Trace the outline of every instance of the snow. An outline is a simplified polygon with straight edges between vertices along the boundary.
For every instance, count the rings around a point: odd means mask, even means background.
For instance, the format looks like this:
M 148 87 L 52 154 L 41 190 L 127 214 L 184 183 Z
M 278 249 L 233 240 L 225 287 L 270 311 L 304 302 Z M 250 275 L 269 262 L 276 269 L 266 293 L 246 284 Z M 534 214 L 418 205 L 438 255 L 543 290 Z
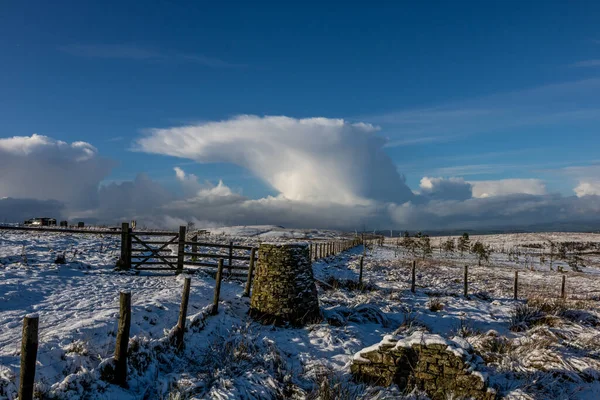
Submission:
M 0 398 L 15 399 L 18 382 L 22 318 L 33 312 L 39 316 L 39 343 L 36 383 L 38 392 L 60 399 L 80 399 L 201 398 L 304 398 L 317 387 L 321 371 L 327 370 L 348 387 L 369 398 L 375 389 L 351 382 L 348 366 L 362 352 L 381 344 L 400 345 L 417 340 L 422 330 L 438 336 L 432 342 L 484 349 L 486 340 L 508 340 L 511 347 L 504 353 L 495 353 L 486 370 L 474 371 L 488 377 L 505 398 L 570 398 L 583 400 L 600 398 L 600 329 L 591 322 L 600 320 L 597 308 L 600 297 L 600 260 L 593 250 L 583 255 L 583 265 L 574 271 L 565 260 L 540 261 L 540 253 L 550 250 L 520 247 L 525 244 L 571 241 L 600 243 L 600 234 L 534 234 L 473 236 L 470 241 L 481 240 L 497 249 L 489 262 L 479 266 L 472 255 L 447 254 L 434 248 L 433 259 L 417 261 L 417 294 L 409 293 L 411 255 L 391 241 L 368 250 L 364 265 L 365 282 L 375 286 L 376 290 L 333 289 L 318 282 L 319 299 L 326 321 L 299 329 L 258 325 L 248 318 L 249 299 L 242 297 L 244 282 L 234 279 L 223 281 L 218 315 L 210 316 L 215 281 L 209 273 L 197 272 L 192 277 L 184 351 L 178 354 L 169 343 L 169 334 L 177 323 L 184 275 L 123 272 L 113 270 L 121 248 L 119 236 L 35 232 L 0 232 Z M 529 295 L 559 296 L 562 273 L 567 275 L 567 296 L 591 305 L 554 326 L 538 326 L 518 333 L 510 330 L 512 312 Z M 262 240 L 281 242 L 344 237 L 340 232 L 318 230 L 287 230 L 276 226 L 215 228 L 203 239 L 255 246 Z M 129 389 L 124 389 L 101 380 L 101 372 L 112 362 L 119 314 L 119 292 L 130 291 L 132 298 Z M 322 283 L 331 278 L 357 280 L 361 247 L 313 264 L 315 277 Z M 463 265 L 469 264 L 469 300 L 462 297 Z M 519 270 L 520 301 L 512 300 L 513 271 Z M 399 396 L 397 387 L 377 389 L 379 398 Z M 440 312 L 429 311 L 428 301 L 438 297 L 444 305 Z M 66 253 L 67 264 L 54 264 L 58 254 Z M 439 238 L 432 238 L 435 247 Z

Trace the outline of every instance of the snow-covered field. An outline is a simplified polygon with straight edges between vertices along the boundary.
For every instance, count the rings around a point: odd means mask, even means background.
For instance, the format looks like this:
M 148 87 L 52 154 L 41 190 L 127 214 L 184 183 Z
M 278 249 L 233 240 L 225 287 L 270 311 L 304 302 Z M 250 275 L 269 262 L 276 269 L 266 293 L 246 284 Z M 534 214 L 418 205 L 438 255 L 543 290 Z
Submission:
M 563 259 L 553 255 L 550 263 L 550 242 L 600 243 L 600 234 L 530 234 L 471 237 L 472 242 L 480 240 L 494 248 L 490 260 L 479 267 L 473 254 L 447 253 L 436 247 L 446 238 L 432 238 L 433 256 L 417 262 L 417 294 L 410 293 L 410 263 L 414 256 L 392 239 L 367 250 L 364 268 L 367 290 L 357 290 L 349 281 L 356 282 L 362 247 L 313 264 L 324 322 L 299 329 L 265 326 L 252 322 L 247 315 L 249 300 L 242 296 L 244 282 L 233 280 L 223 282 L 218 316 L 208 316 L 215 282 L 209 273 L 193 273 L 184 352 L 177 353 L 169 343 L 168 333 L 176 325 L 184 277 L 171 274 L 140 274 L 113 271 L 120 245 L 118 236 L 16 232 L 0 231 L 0 398 L 15 399 L 17 389 L 22 318 L 33 311 L 41 316 L 35 394 L 42 399 L 164 399 L 393 398 L 427 399 L 423 393 L 400 393 L 397 387 L 377 388 L 351 382 L 349 363 L 356 352 L 381 340 L 384 335 L 396 332 L 404 335 L 421 328 L 447 337 L 464 336 L 480 353 L 487 364 L 487 372 L 502 398 L 516 399 L 600 399 L 600 257 L 596 245 L 588 245 Z M 129 388 L 124 389 L 103 381 L 102 370 L 114 353 L 120 290 L 131 290 L 133 303 L 129 363 Z M 212 240 L 233 240 L 238 243 L 335 236 L 331 231 L 291 231 L 275 227 L 235 227 L 210 230 Z M 463 265 L 469 264 L 470 298 L 463 298 Z M 512 300 L 514 271 L 519 269 L 520 301 Z M 567 278 L 567 302 L 558 300 L 563 272 Z M 66 252 L 67 264 L 54 264 L 57 255 Z

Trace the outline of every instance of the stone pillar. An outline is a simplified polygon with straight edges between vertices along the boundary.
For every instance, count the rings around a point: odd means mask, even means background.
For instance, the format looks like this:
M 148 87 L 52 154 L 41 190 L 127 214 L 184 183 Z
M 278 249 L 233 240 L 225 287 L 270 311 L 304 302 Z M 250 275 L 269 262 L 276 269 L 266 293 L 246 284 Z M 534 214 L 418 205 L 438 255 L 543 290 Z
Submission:
M 282 325 L 288 323 L 296 326 L 320 321 L 321 317 L 318 301 L 317 292 L 310 259 L 308 243 L 262 243 L 259 248 L 258 265 L 256 266 L 249 312 L 252 317 L 266 324 L 274 324 Z

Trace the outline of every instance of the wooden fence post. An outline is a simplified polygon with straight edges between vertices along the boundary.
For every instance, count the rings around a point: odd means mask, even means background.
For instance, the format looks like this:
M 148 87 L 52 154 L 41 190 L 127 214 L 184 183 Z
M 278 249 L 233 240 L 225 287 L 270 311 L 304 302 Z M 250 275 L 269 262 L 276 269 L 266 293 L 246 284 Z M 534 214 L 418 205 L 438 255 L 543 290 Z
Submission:
M 131 265 L 131 241 L 129 223 L 126 222 L 122 223 L 121 236 L 121 256 L 118 264 L 119 268 L 124 269 L 130 269 Z
M 364 234 L 362 234 L 362 238 L 363 252 L 363 258 L 366 254 L 366 244 L 364 238 Z
M 364 260 L 364 256 L 361 256 L 360 258 L 360 262 L 359 279 L 359 285 L 362 286 L 363 274 L 363 268 Z
M 218 312 L 218 304 L 220 296 L 220 292 L 222 276 L 223 266 L 223 260 L 221 257 L 218 261 L 218 268 L 216 278 L 215 290 L 214 295 L 212 312 L 210 313 L 215 316 Z
M 127 241 L 127 269 L 131 268 L 132 258 L 133 251 L 132 250 L 132 235 L 133 229 L 131 226 L 128 228 Z
M 192 247 L 192 253 L 197 253 L 198 251 L 198 246 L 197 244 L 193 244 Z M 192 242 L 197 242 L 198 240 L 198 235 L 194 235 L 191 239 Z M 198 257 L 195 255 L 192 256 L 192 261 L 195 262 L 197 261 Z
M 516 269 L 514 276 L 514 300 L 517 300 L 518 298 L 518 272 Z
M 177 273 L 179 273 L 183 272 L 184 258 L 185 247 L 186 235 L 186 226 L 180 226 L 179 229 L 178 243 L 177 266 Z
M 562 299 L 566 299 L 566 275 L 563 274 L 562 276 L 561 293 L 561 297 Z
M 191 281 L 191 277 L 185 277 L 182 298 L 180 309 L 179 317 L 176 329 L 175 338 L 175 342 L 178 352 L 184 348 L 184 341 L 185 323 L 186 319 L 189 300 Z
M 127 388 L 127 354 L 129 337 L 131 320 L 131 291 L 124 291 L 120 293 L 120 313 L 117 333 L 115 355 L 115 370 L 114 383 Z
M 312 261 L 312 250 L 313 246 L 311 242 L 309 242 L 309 261 Z
M 417 261 L 413 260 L 412 265 L 412 269 L 411 273 L 412 277 L 411 282 L 411 292 L 414 293 L 415 293 L 416 287 L 416 262 Z
M 255 258 L 256 248 L 252 248 L 251 250 L 250 257 L 250 261 L 245 289 L 243 295 L 245 297 L 249 297 L 250 293 L 253 276 L 253 272 L 255 263 Z
M 29 314 L 25 316 L 23 323 L 21 353 L 20 375 L 19 392 L 19 400 L 32 400 L 33 398 L 35 371 L 38 346 L 38 338 L 39 316 L 36 314 Z
M 468 296 L 468 267 L 469 266 L 465 265 L 464 270 L 464 297 L 467 298 Z
M 233 241 L 230 241 L 229 246 L 228 265 L 228 273 L 230 277 L 232 273 L 233 247 Z

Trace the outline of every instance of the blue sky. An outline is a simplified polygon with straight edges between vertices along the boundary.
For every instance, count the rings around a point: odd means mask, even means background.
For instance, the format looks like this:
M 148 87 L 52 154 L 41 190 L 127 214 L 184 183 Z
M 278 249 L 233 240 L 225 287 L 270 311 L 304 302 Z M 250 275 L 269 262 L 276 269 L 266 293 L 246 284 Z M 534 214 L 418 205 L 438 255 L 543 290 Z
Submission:
M 255 199 L 278 191 L 242 166 L 226 162 L 199 164 L 184 158 L 130 151 L 136 140 L 152 129 L 231 119 L 240 114 L 284 116 L 295 118 L 326 117 L 374 124 L 388 141 L 385 151 L 414 191 L 422 177 L 462 177 L 468 181 L 516 178 L 544 179 L 549 191 L 571 196 L 580 176 L 565 167 L 593 167 L 599 162 L 600 134 L 600 3 L 593 1 L 498 2 L 462 1 L 401 2 L 225 1 L 187 2 L 167 1 L 139 2 L 33 2 L 2 2 L 0 10 L 0 138 L 38 134 L 67 142 L 84 141 L 96 146 L 100 155 L 118 162 L 104 182 L 132 180 L 140 171 L 167 185 L 172 185 L 173 167 L 179 166 L 201 179 L 219 180 Z

